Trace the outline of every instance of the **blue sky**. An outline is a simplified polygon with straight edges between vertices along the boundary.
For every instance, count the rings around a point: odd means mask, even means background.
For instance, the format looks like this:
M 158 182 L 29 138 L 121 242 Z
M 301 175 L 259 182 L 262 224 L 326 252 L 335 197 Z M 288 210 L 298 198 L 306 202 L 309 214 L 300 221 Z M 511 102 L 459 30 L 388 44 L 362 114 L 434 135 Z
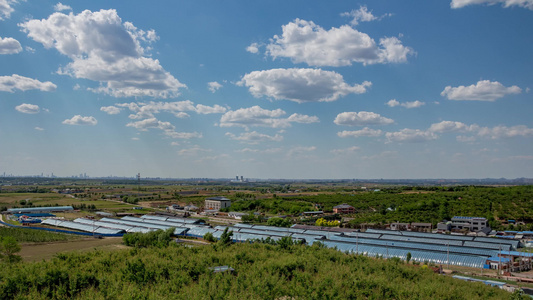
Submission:
M 533 61 L 533 0 L 367 1 L 156 1 L 74 1 L 68 2 L 0 0 L 0 173 L 20 175 L 49 174 L 67 176 L 84 173 L 90 176 L 134 176 L 188 178 L 192 177 L 229 178 L 239 175 L 248 178 L 392 178 L 500 178 L 532 177 L 533 166 L 532 77 Z

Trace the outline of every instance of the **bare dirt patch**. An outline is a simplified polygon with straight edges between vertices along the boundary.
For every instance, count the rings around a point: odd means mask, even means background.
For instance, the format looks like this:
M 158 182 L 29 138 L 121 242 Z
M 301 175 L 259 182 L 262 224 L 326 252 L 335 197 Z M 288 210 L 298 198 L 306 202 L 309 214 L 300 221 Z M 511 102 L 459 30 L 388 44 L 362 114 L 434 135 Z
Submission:
M 95 249 L 109 251 L 128 248 L 128 247 L 122 244 L 122 238 L 118 237 L 111 238 L 106 238 L 100 239 L 90 238 L 76 241 L 48 243 L 44 244 L 21 244 L 21 250 L 18 254 L 22 257 L 24 261 L 39 261 L 53 258 L 56 254 L 64 252 L 79 251 L 79 252 L 90 251 Z

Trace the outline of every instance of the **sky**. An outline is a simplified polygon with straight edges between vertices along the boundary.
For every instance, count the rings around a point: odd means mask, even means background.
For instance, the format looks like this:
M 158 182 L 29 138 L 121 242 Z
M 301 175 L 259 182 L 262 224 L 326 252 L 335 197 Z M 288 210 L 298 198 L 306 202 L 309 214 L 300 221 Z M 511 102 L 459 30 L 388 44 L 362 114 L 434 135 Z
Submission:
M 73 176 L 84 173 L 90 176 L 130 176 L 174 178 L 213 178 L 360 179 L 510 178 L 533 177 L 533 72 L 533 0 L 345 1 L 292 0 L 288 1 L 201 0 L 193 1 L 45 1 L 0 0 L 0 174 Z

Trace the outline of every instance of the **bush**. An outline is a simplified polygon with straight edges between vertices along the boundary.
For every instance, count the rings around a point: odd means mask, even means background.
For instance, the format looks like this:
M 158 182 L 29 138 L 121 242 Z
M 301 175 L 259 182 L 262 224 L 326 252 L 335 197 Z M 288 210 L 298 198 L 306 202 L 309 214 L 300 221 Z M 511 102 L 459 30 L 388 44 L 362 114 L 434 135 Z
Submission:
M 216 242 L 216 240 L 212 233 L 210 232 L 206 233 L 203 237 L 203 239 L 209 242 Z

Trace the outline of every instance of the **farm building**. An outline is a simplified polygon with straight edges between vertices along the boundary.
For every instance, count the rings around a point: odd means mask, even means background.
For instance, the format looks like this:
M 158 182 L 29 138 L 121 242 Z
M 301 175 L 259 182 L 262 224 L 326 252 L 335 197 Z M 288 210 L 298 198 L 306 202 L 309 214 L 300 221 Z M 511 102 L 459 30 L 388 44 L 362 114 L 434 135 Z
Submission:
M 39 207 L 17 208 L 13 208 L 7 209 L 7 213 L 16 214 L 40 213 L 44 213 L 59 212 L 73 211 L 74 210 L 72 206 L 56 206 L 54 207 Z
M 352 206 L 345 203 L 333 207 L 333 211 L 334 213 L 343 214 L 348 214 L 355 213 L 355 208 Z
M 210 209 L 219 210 L 223 208 L 230 207 L 231 203 L 231 200 L 227 198 L 223 197 L 210 197 L 212 198 L 207 198 L 205 201 L 205 209 Z

